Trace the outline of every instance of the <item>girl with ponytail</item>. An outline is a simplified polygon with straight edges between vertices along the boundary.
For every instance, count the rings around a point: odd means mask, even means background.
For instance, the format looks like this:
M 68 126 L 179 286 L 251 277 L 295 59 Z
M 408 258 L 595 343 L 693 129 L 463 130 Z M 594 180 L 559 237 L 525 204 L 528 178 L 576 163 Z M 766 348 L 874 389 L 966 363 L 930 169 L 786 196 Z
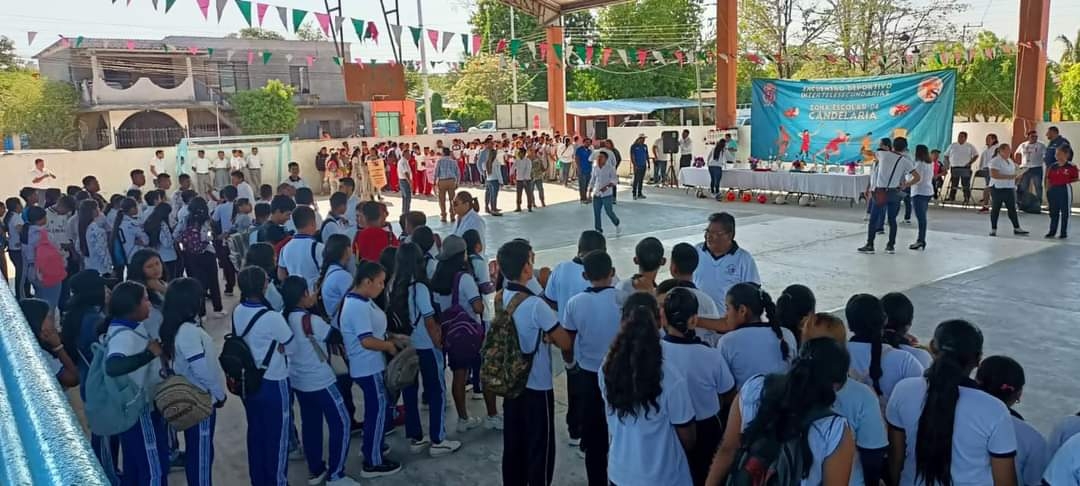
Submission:
M 791 331 L 795 336 L 797 341 L 801 343 L 803 339 L 800 334 L 803 320 L 815 313 L 816 303 L 816 297 L 809 288 L 803 285 L 795 284 L 787 287 L 776 300 L 776 318 L 781 326 Z
M 851 372 L 852 377 L 872 387 L 882 399 L 883 403 L 887 402 L 896 384 L 902 379 L 921 376 L 924 369 L 913 356 L 883 343 L 883 331 L 886 317 L 881 302 L 876 297 L 866 294 L 857 294 L 850 298 L 845 309 L 845 316 L 853 335 L 850 339 L 847 346 L 852 361 Z
M 1025 385 L 1025 375 L 1022 366 L 1012 358 L 1005 356 L 990 356 L 981 362 L 976 373 L 976 379 L 980 389 L 997 398 L 1007 406 L 1011 415 L 1017 443 L 1017 452 L 1014 460 L 1017 476 L 1017 486 L 1041 486 L 1042 482 L 1042 475 L 1048 465 L 1050 457 L 1046 440 L 1041 433 L 1025 421 L 1023 417 L 1011 407 L 1019 402 Z
M 730 412 L 722 443 L 710 468 L 707 485 L 720 485 L 727 479 L 738 451 L 745 446 L 769 442 L 783 444 L 792 440 L 801 440 L 802 457 L 813 459 L 804 461 L 805 470 L 794 472 L 802 478 L 801 485 L 845 486 L 849 484 L 856 449 L 853 433 L 846 419 L 832 412 L 837 393 L 846 381 L 849 359 L 842 345 L 829 337 L 810 339 L 803 345 L 788 374 L 755 375 L 742 386 Z
M 883 337 L 883 341 L 893 347 L 911 354 L 922 365 L 924 369 L 930 366 L 932 358 L 926 349 L 918 344 L 918 340 L 909 333 L 914 317 L 914 306 L 908 297 L 902 293 L 892 292 L 882 296 L 881 303 L 886 316 L 886 320 Z
M 923 377 L 905 379 L 896 385 L 886 408 L 885 418 L 889 425 L 889 469 L 890 483 L 905 486 L 925 485 L 930 486 L 1012 486 L 1016 484 L 1014 461 L 1017 450 L 1015 431 L 1008 408 L 998 399 L 978 389 L 978 384 L 969 377 L 982 358 L 983 333 L 974 325 L 964 320 L 950 320 L 937 325 L 930 347 L 935 360 Z
M 696 437 L 694 407 L 684 374 L 664 358 L 659 329 L 659 311 L 656 299 L 648 293 L 635 293 L 628 298 L 623 307 L 621 329 L 612 344 L 601 370 L 601 390 L 605 405 L 611 441 L 608 456 L 608 478 L 617 485 L 693 484 L 686 453 L 693 450 Z
M 696 485 L 704 484 L 712 458 L 720 442 L 723 428 L 719 418 L 722 408 L 721 396 L 727 403 L 733 398 L 735 382 L 719 351 L 709 346 L 695 336 L 698 302 L 693 292 L 688 288 L 672 287 L 669 292 L 660 295 L 663 305 L 660 321 L 665 332 L 661 344 L 664 361 L 684 374 L 695 414 L 696 439 L 694 448 L 687 453 L 691 474 Z
M 782 327 L 776 318 L 776 308 L 770 295 L 756 283 L 740 283 L 731 287 L 726 294 L 726 317 L 729 327 L 734 330 L 725 334 L 719 341 L 717 345 L 735 379 L 736 387 L 740 387 L 751 377 L 759 374 L 782 373 L 788 370 L 797 346 L 794 334 L 788 329 Z M 763 315 L 767 318 L 767 323 L 762 320 Z

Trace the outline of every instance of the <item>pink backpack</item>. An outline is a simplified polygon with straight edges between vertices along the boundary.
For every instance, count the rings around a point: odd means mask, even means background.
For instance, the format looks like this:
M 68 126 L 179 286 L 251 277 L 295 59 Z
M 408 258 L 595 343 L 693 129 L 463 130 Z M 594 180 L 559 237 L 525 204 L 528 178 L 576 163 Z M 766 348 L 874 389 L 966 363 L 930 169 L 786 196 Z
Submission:
M 65 261 L 63 257 L 58 250 L 49 239 L 47 231 L 42 227 L 40 236 L 34 249 L 35 253 L 35 266 L 38 272 L 39 279 L 44 286 L 50 287 L 61 284 L 67 276 Z

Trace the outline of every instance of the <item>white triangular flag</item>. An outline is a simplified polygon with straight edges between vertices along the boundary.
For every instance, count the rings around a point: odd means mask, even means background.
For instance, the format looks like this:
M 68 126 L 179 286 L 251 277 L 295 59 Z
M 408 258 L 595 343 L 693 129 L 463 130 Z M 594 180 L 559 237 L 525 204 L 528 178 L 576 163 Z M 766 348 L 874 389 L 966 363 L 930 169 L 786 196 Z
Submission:
M 656 61 L 661 64 L 666 64 L 662 52 L 658 50 L 653 50 L 652 53 L 653 56 Z
M 294 57 L 293 54 L 289 53 L 291 54 L 286 54 L 285 57 L 287 61 L 287 62 L 291 63 Z
M 391 34 L 393 39 L 394 45 L 401 46 L 401 36 L 403 28 L 401 25 L 397 25 L 391 24 L 390 27 Z
M 282 23 L 287 31 L 289 26 L 288 19 L 288 12 L 286 7 L 277 6 L 276 9 L 278 13 L 280 19 Z
M 236 52 L 235 50 L 231 49 L 230 48 L 227 52 L 227 62 L 231 62 L 231 61 L 234 56 Z
M 27 32 L 27 41 L 28 45 L 32 44 L 34 41 L 38 33 L 33 31 L 29 31 L 31 32 Z
M 626 49 L 618 49 L 617 52 L 620 58 L 624 65 L 625 66 L 629 66 L 629 62 Z
M 340 34 L 342 33 L 343 24 L 345 20 L 345 18 L 340 16 L 336 16 L 334 19 L 334 23 L 336 31 Z
M 536 42 L 532 41 L 526 42 L 526 46 L 530 52 L 533 59 L 536 59 Z
M 445 31 L 442 34 L 442 39 L 440 52 L 444 52 L 452 40 L 455 34 L 453 32 Z
M 155 10 L 157 10 L 158 6 L 158 0 L 152 0 L 152 4 Z
M 218 21 L 220 22 L 225 8 L 229 2 L 228 0 L 217 0 L 216 6 L 217 16 Z

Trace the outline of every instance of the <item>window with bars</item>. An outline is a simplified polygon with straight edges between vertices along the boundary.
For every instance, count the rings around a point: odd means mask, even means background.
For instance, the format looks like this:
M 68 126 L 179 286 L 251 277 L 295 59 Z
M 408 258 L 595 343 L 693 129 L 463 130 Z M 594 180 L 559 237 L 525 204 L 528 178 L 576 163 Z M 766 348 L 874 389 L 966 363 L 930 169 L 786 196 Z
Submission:
M 236 93 L 236 92 L 250 89 L 250 82 L 247 64 L 238 62 L 227 62 L 225 63 L 217 63 L 217 67 L 219 78 L 219 84 L 220 90 L 224 93 Z
M 290 83 L 295 89 L 297 94 L 310 94 L 310 69 L 306 66 L 289 66 L 290 79 Z

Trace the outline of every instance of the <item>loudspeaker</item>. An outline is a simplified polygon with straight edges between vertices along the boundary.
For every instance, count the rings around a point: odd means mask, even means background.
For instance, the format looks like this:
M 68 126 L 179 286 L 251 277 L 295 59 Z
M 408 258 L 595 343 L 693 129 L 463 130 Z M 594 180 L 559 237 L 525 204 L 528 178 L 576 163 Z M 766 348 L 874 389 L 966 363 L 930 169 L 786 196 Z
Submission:
M 675 154 L 679 153 L 679 132 L 673 130 L 671 131 L 663 131 L 661 134 L 663 142 L 663 153 L 668 154 Z
M 594 123 L 594 139 L 605 140 L 608 138 L 608 124 L 606 120 L 596 120 Z

